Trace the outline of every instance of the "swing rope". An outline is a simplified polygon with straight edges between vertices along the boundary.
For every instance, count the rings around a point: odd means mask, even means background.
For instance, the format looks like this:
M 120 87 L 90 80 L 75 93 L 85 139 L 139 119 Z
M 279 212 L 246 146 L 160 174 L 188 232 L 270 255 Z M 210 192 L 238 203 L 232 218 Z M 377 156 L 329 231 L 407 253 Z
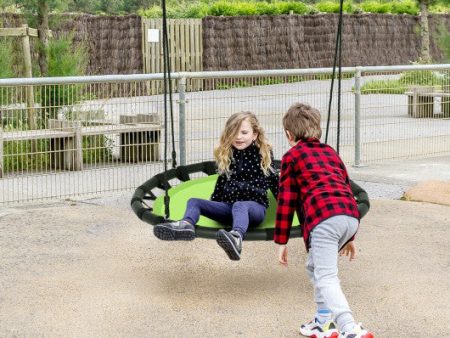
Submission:
M 172 146 L 172 168 L 176 168 L 176 155 L 174 129 L 173 106 L 171 74 L 168 41 L 167 22 L 166 1 L 162 0 L 161 4 L 162 6 L 163 55 L 164 73 L 164 124 L 165 128 L 164 135 L 164 175 L 166 175 L 167 170 L 168 134 L 168 104 L 167 95 L 169 91 L 170 115 Z M 337 131 L 336 150 L 339 155 L 340 137 L 341 103 L 341 85 L 342 73 L 341 69 L 342 51 L 342 37 L 343 15 L 343 0 L 340 0 L 340 4 L 338 25 L 335 48 L 332 77 L 331 84 L 326 129 L 325 144 L 328 140 L 331 112 L 331 108 L 333 96 L 334 81 L 336 73 L 336 68 L 338 68 L 338 99 L 337 108 L 338 112 L 337 119 Z M 170 219 L 170 210 L 169 206 L 170 202 L 168 191 L 170 187 L 167 177 L 164 178 L 164 188 L 165 194 L 164 198 L 165 214 L 165 219 Z
M 176 157 L 175 142 L 174 129 L 173 106 L 171 71 L 168 42 L 167 18 L 166 7 L 166 1 L 162 0 L 162 33 L 164 73 L 164 82 L 163 86 L 164 90 L 164 170 L 165 176 L 167 171 L 168 135 L 168 104 L 167 95 L 169 91 L 170 116 L 170 121 L 172 144 L 172 168 L 176 168 Z M 165 219 L 169 219 L 170 215 L 170 210 L 169 206 L 170 202 L 168 191 L 170 187 L 167 178 L 164 181 L 164 188 L 165 194 L 164 198 L 165 212 Z
M 337 131 L 336 150 L 339 155 L 340 137 L 340 132 L 341 110 L 341 91 L 342 67 L 341 63 L 342 57 L 342 38 L 343 16 L 343 0 L 340 0 L 340 7 L 339 12 L 338 27 L 336 37 L 335 51 L 334 55 L 333 68 L 331 83 L 329 100 L 327 120 L 325 140 L 325 143 L 328 143 L 329 126 L 330 126 L 331 109 L 333 96 L 334 81 L 336 73 L 336 66 L 338 69 L 338 99 L 337 108 L 338 112 L 337 117 Z

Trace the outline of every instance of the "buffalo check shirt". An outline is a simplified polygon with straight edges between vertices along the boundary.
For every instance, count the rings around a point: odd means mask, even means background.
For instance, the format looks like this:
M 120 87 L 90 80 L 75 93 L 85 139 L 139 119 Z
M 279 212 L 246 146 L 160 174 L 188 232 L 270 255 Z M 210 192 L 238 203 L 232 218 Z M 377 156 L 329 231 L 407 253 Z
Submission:
M 359 219 L 359 214 L 354 196 L 351 189 L 348 175 L 345 166 L 337 153 L 328 145 L 321 143 L 319 139 L 311 138 L 301 140 L 282 157 L 274 240 L 277 244 L 284 244 L 288 242 L 294 214 L 296 211 L 303 231 L 303 237 L 307 249 L 309 249 L 309 238 L 311 230 L 319 223 L 333 216 L 342 215 L 348 215 Z

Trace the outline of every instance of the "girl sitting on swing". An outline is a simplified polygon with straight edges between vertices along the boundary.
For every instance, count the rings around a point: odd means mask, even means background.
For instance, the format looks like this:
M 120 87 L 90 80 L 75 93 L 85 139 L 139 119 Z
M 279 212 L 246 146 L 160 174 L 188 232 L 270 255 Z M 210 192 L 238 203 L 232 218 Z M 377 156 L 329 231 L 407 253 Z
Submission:
M 266 190 L 270 189 L 276 198 L 278 194 L 278 175 L 272 166 L 273 158 L 270 145 L 255 115 L 250 112 L 239 112 L 230 116 L 221 135 L 219 145 L 215 148 L 214 153 L 219 175 L 213 192 L 209 200 L 194 198 L 189 199 L 183 219 L 175 222 L 157 224 L 154 228 L 154 235 L 162 240 L 193 240 L 195 236 L 195 226 L 201 215 L 205 216 L 222 224 L 232 225 L 232 231 L 227 231 L 223 229 L 218 230 L 216 237 L 218 245 L 225 251 L 231 260 L 239 260 L 242 249 L 242 243 L 249 226 L 254 227 L 263 222 L 269 203 Z

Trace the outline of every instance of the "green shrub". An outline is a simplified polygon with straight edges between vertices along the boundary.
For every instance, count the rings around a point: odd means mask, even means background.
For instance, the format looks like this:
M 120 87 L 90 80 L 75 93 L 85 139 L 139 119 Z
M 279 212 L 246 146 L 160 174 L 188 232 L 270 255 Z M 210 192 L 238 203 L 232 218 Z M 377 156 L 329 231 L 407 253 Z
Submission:
M 157 6 L 156 5 L 144 10 L 139 10 L 137 14 L 146 18 L 161 18 L 162 16 L 162 11 L 161 6 Z
M 255 3 L 257 14 L 260 15 L 277 15 L 281 14 L 278 5 L 277 7 L 277 3 L 257 2 Z
M 86 50 L 81 44 L 75 48 L 72 46 L 71 37 L 63 37 L 59 39 L 49 41 L 48 52 L 49 57 L 48 62 L 48 76 L 71 76 L 84 75 L 87 65 L 87 57 Z M 72 105 L 78 101 L 81 95 L 80 86 L 74 85 L 56 85 L 54 86 L 42 86 L 39 94 L 42 107 L 43 107 L 40 118 L 43 122 L 49 118 L 56 118 L 56 113 L 59 108 L 63 106 Z
M 399 1 L 393 1 L 391 4 L 391 13 L 394 14 L 401 14 L 418 15 L 419 13 L 419 9 L 415 0 L 401 0 Z
M 241 16 L 252 16 L 257 14 L 255 3 L 249 2 L 238 2 L 234 3 L 234 5 L 236 8 L 236 15 Z
M 434 86 L 442 86 L 442 77 L 438 76 L 436 72 L 432 71 L 412 71 L 410 72 L 406 72 L 401 75 L 400 79 L 400 83 L 406 86 L 411 85 Z
M 11 78 L 15 76 L 13 69 L 13 51 L 12 44 L 10 39 L 2 38 L 0 40 L 0 78 Z M 13 99 L 14 88 L 8 87 L 0 87 L 0 106 L 5 105 L 12 103 Z
M 193 3 L 188 6 L 185 14 L 185 18 L 202 18 L 208 15 L 209 6 L 206 4 L 202 3 Z
M 339 0 L 323 0 L 318 2 L 313 0 L 295 1 L 282 1 L 272 0 L 264 1 L 252 0 L 245 2 L 241 0 L 237 1 L 213 0 L 196 0 L 185 2 L 177 2 L 171 0 L 167 2 L 167 18 L 201 18 L 208 15 L 215 16 L 237 16 L 260 15 L 271 15 L 288 14 L 292 12 L 299 15 L 319 13 L 338 13 L 340 6 Z M 396 0 L 392 1 L 382 0 L 373 0 L 359 1 L 353 2 L 348 0 L 344 2 L 343 12 L 348 13 L 362 13 L 360 12 L 387 14 L 400 14 L 419 15 L 419 9 L 416 0 Z M 147 9 L 138 11 L 138 14 L 147 18 L 161 18 L 162 12 L 160 5 L 156 5 Z M 450 13 L 448 5 L 444 2 L 440 2 L 429 7 L 430 12 L 443 13 Z
M 240 88 L 253 86 L 251 84 L 244 80 L 236 80 L 238 81 L 234 81 L 228 82 L 230 81 L 223 82 L 219 82 L 215 85 L 215 89 L 219 90 L 221 89 L 225 89 Z
M 401 74 L 399 79 L 389 80 L 379 80 L 366 82 L 361 88 L 361 93 L 364 94 L 404 94 L 411 86 L 429 86 L 442 87 L 445 80 L 443 76 L 439 76 L 436 72 L 430 71 L 412 71 Z
M 450 34 L 445 25 L 441 24 L 438 28 L 437 34 L 438 36 L 438 43 L 439 47 L 443 53 L 444 54 L 445 62 L 450 62 Z
M 301 2 L 294 2 L 290 1 L 292 2 L 280 2 L 276 3 L 276 7 L 278 8 L 278 13 L 283 14 L 288 14 L 292 11 L 295 14 L 301 15 L 310 13 L 311 11 L 310 7 Z
M 339 13 L 340 7 L 340 2 L 338 1 L 333 1 L 325 0 L 327 1 L 322 1 L 316 4 L 315 6 L 320 12 L 325 13 Z M 353 13 L 357 8 L 353 6 L 353 4 L 349 1 L 345 1 L 343 7 L 343 12 L 348 13 Z
M 3 161 L 5 173 L 9 173 L 21 171 L 47 171 L 50 166 L 50 140 L 34 140 L 32 141 L 18 141 L 4 142 L 4 147 L 3 151 L 4 157 Z
M 402 94 L 406 91 L 406 87 L 399 82 L 399 80 L 379 80 L 377 81 L 369 81 L 364 84 L 361 88 L 361 94 L 382 94 L 380 93 L 389 94 Z
M 217 16 L 236 16 L 237 14 L 236 6 L 235 6 L 231 3 L 224 1 L 220 1 L 215 3 L 209 8 L 208 15 Z
M 13 51 L 12 44 L 10 40 L 5 38 L 0 38 L 0 78 L 10 78 L 14 76 L 13 67 L 12 68 L 13 62 Z
M 450 13 L 450 8 L 448 4 L 438 3 L 439 4 L 432 5 L 429 7 L 429 11 L 433 13 L 437 13 L 446 14 Z
M 378 13 L 383 14 L 390 13 L 392 8 L 391 4 L 389 3 L 381 3 L 378 1 L 366 1 L 362 3 L 361 2 L 360 6 L 363 11 L 367 13 Z

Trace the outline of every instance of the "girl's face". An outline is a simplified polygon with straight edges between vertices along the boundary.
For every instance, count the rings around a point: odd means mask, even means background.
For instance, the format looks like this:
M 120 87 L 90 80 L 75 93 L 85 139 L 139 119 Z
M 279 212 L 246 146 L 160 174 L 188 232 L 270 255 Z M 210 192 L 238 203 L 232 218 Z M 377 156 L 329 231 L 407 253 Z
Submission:
M 256 140 L 256 139 L 258 135 L 253 130 L 251 125 L 247 119 L 246 119 L 242 121 L 238 131 L 234 139 L 233 140 L 232 144 L 236 149 L 241 150 L 245 149 L 246 148 L 251 145 L 254 140 Z

